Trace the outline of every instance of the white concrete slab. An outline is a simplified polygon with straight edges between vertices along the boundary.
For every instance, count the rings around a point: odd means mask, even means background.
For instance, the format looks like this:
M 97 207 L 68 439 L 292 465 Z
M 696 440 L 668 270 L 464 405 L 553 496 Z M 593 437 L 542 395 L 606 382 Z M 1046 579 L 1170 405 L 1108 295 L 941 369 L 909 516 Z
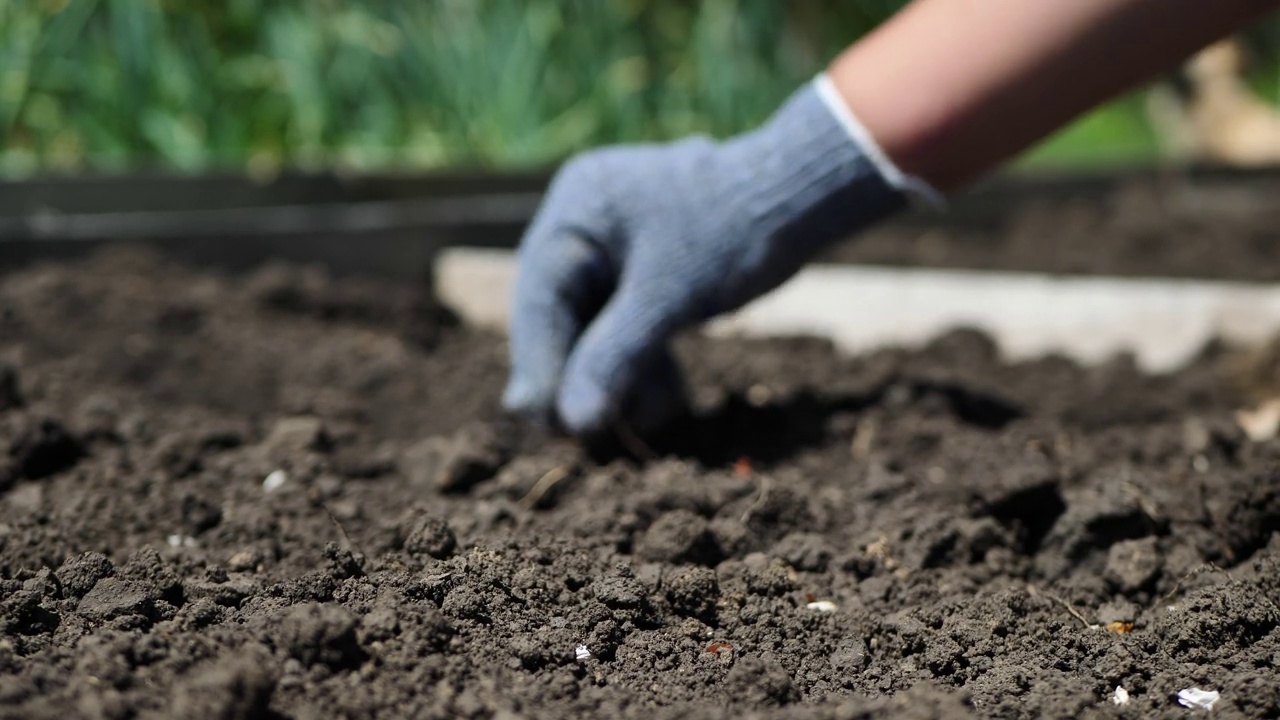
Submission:
M 976 327 L 990 334 L 1010 359 L 1021 359 L 1057 351 L 1085 362 L 1098 362 L 1121 352 L 1132 352 L 1145 369 L 1156 372 L 1174 369 L 1191 359 L 1207 342 L 1217 337 L 1243 344 L 1261 343 L 1280 332 L 1280 286 L 1209 281 L 1056 276 L 1026 273 L 886 268 L 839 265 L 810 266 L 781 288 L 732 315 L 709 324 L 708 333 L 759 336 L 808 334 L 828 337 L 848 352 L 861 352 L 888 345 L 913 346 L 957 327 Z M 508 251 L 455 249 L 444 252 L 436 268 L 439 295 L 469 322 L 505 330 L 515 272 L 514 254 Z

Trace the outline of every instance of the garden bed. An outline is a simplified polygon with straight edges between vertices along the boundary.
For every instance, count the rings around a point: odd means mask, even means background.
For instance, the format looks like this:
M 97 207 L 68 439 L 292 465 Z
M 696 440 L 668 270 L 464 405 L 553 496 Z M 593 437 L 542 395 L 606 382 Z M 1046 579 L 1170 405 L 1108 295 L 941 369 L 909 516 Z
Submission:
M 0 268 L 13 268 L 38 258 L 80 256 L 103 244 L 121 240 L 146 241 L 190 262 L 243 269 L 271 257 L 322 263 L 338 274 L 363 273 L 398 279 L 420 278 L 431 251 L 442 246 L 514 247 L 550 177 L 547 173 L 360 176 L 289 174 L 258 181 L 236 175 L 139 175 L 0 181 Z M 956 196 L 947 212 L 909 211 L 832 248 L 821 261 L 874 266 L 1255 281 L 1280 280 L 1280 211 L 1273 200 L 1280 194 L 1280 169 L 1171 168 L 1125 172 L 1009 175 L 994 178 Z
M 1265 414 L 1239 414 L 1277 396 L 1277 351 L 1210 347 L 1177 374 L 1147 376 L 1124 358 L 1088 367 L 1057 357 L 1008 364 L 982 334 L 956 330 L 915 351 L 885 350 L 845 358 L 822 340 L 682 340 L 698 414 L 623 457 L 595 455 L 501 417 L 495 409 L 506 371 L 502 337 L 462 325 L 419 286 L 329 277 L 324 271 L 280 264 L 237 276 L 184 268 L 144 251 L 118 249 L 85 261 L 31 266 L 0 281 L 0 419 L 7 444 L 0 501 L 0 717 L 532 717 L 697 718 L 1186 716 L 1176 694 L 1192 686 L 1220 692 L 1215 717 L 1273 717 L 1279 713 L 1280 482 Z

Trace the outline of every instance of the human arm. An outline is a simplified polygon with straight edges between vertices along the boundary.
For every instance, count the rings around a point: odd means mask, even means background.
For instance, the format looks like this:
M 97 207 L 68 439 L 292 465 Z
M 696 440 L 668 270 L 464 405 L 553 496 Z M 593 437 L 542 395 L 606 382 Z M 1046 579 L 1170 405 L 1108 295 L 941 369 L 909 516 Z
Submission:
M 836 58 L 828 72 L 841 95 L 884 151 L 903 171 L 917 175 L 944 191 L 956 188 L 982 175 L 1087 110 L 1174 67 L 1202 47 L 1249 24 L 1280 4 L 1277 0 L 1081 0 L 1050 2 L 1020 0 L 917 0 Z

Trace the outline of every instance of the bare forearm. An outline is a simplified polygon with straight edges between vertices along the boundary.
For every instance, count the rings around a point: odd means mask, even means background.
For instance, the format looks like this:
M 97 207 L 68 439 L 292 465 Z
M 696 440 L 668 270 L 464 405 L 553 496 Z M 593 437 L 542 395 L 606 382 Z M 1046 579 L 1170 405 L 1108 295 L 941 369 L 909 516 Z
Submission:
M 835 60 L 829 71 L 836 88 L 873 137 L 900 168 L 944 190 L 958 187 L 982 174 L 1090 108 L 1173 67 L 1201 47 L 1252 22 L 1279 4 L 1280 0 L 918 0 Z

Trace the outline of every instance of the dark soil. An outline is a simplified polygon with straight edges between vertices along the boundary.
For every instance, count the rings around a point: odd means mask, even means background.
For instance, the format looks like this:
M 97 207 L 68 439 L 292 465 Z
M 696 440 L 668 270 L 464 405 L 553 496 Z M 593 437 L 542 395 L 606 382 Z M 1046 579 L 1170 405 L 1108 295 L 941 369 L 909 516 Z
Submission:
M 1273 281 L 1280 278 L 1280 174 L 1197 176 L 1172 173 L 1112 181 L 1080 181 L 1079 186 L 1047 184 L 1037 192 L 1009 184 L 958 197 L 947 213 L 917 213 L 877 227 L 833 249 L 825 259 L 864 264 L 1041 272 L 1060 274 L 1098 274 Z
M 277 266 L 240 279 L 184 270 L 147 255 L 117 252 L 80 265 L 33 268 L 0 281 L 0 716 L 17 718 L 130 717 L 301 718 L 359 717 L 522 718 L 1187 717 L 1175 694 L 1191 686 L 1221 691 L 1216 718 L 1280 716 L 1280 444 L 1247 440 L 1233 412 L 1269 395 L 1276 354 L 1213 351 L 1174 377 L 1144 377 L 1125 359 L 1087 370 L 1061 359 L 1004 365 L 983 336 L 957 331 L 923 350 L 845 359 L 817 340 L 684 343 L 699 415 L 631 460 L 589 461 L 572 442 L 540 435 L 496 415 L 506 356 L 501 339 L 461 327 L 416 289 L 327 278 L 319 272 Z M 1123 708 L 1110 700 L 1117 685 L 1131 695 Z

